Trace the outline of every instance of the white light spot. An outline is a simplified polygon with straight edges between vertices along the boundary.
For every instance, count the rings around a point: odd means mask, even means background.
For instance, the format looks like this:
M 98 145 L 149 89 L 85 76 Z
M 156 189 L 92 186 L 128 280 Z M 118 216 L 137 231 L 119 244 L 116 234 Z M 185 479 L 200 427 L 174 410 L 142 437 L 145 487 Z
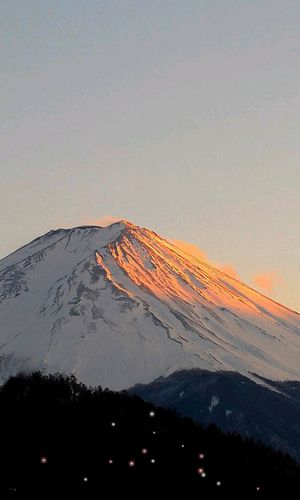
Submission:
M 198 468 L 197 471 L 198 474 L 202 474 L 204 471 L 204 469 L 202 468 Z
M 135 465 L 135 461 L 134 460 L 130 460 L 128 463 L 129 467 L 134 467 Z
M 260 487 L 258 485 L 256 488 L 256 491 L 260 491 Z
M 83 477 L 83 481 L 85 482 L 88 482 L 88 477 L 84 476 L 86 477 Z
M 206 473 L 204 471 L 201 475 L 202 478 L 205 478 L 206 477 Z
M 156 433 L 156 431 L 153 431 L 153 435 L 157 434 Z
M 205 457 L 206 456 L 202 453 L 201 453 L 198 455 L 199 459 L 204 459 Z
M 114 427 L 116 426 L 116 423 L 115 422 L 111 422 L 111 426 Z
M 216 396 L 212 396 L 210 406 L 208 408 L 209 412 L 211 413 L 215 407 L 219 404 L 220 401 Z
M 109 459 L 108 463 L 111 464 L 113 464 L 113 460 L 111 459 Z
M 216 484 L 217 486 L 221 486 L 221 481 L 217 481 Z
M 155 459 L 151 459 L 151 464 L 154 464 L 155 463 Z
M 42 456 L 40 460 L 42 464 L 47 464 L 47 457 L 43 456 L 43 458 Z
M 148 450 L 145 448 L 144 447 L 141 451 L 143 455 L 144 453 L 144 455 L 148 453 Z
M 184 448 L 186 446 L 183 444 L 181 444 L 181 448 Z
M 154 417 L 155 416 L 155 412 L 154 411 L 150 411 L 149 414 L 150 417 Z

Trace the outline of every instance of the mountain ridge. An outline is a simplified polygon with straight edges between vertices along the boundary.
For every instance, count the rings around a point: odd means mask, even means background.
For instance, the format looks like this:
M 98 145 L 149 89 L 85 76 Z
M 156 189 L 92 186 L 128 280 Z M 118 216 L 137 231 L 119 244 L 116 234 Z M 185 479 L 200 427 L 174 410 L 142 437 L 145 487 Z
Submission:
M 289 454 L 300 462 L 300 382 L 277 382 L 265 379 L 263 384 L 259 384 L 235 372 L 212 372 L 196 369 L 178 371 L 166 377 L 161 377 L 149 384 L 138 384 L 128 391 L 158 406 L 175 410 L 182 416 L 188 417 L 205 426 L 214 424 L 227 433 L 236 432 L 245 437 L 251 437 Z

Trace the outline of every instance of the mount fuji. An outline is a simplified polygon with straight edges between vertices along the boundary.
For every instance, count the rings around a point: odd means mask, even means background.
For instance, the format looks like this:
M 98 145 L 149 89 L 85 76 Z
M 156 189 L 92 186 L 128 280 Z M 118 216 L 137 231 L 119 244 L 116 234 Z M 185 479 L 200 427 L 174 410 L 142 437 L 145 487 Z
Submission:
M 234 372 L 262 385 L 268 385 L 267 381 L 300 380 L 300 315 L 266 297 L 233 278 L 190 255 L 150 230 L 138 227 L 127 221 L 121 221 L 107 227 L 87 226 L 50 231 L 0 261 L 0 378 L 1 382 L 20 371 L 40 370 L 46 373 L 60 372 L 75 375 L 81 381 L 91 386 L 100 385 L 117 390 L 126 389 L 138 384 L 147 384 L 160 377 L 166 377 L 180 370 L 199 369 L 211 372 Z
M 205 425 L 213 423 L 225 430 L 257 439 L 291 454 L 300 462 L 300 315 L 266 297 L 232 277 L 187 253 L 155 233 L 126 221 L 121 221 L 108 227 L 88 226 L 50 231 L 0 261 L 0 384 L 19 372 L 33 372 L 74 374 L 78 380 L 90 386 L 100 386 L 116 390 L 126 389 L 158 405 L 168 407 Z

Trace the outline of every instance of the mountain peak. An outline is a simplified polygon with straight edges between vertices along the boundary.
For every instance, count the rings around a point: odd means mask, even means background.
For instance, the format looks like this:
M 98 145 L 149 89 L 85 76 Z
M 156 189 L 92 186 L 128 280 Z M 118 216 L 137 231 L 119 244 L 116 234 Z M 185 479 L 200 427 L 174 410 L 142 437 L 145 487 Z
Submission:
M 121 219 L 117 221 L 111 224 L 111 225 L 122 224 L 126 226 L 127 227 L 139 227 L 137 226 L 130 221 L 129 221 L 125 219 Z
M 74 373 L 79 379 L 90 385 L 102 385 L 117 389 L 151 381 L 161 375 L 165 376 L 179 369 L 199 368 L 214 371 L 234 371 L 255 379 L 255 374 L 270 379 L 300 379 L 299 359 L 300 355 L 300 316 L 278 304 L 204 262 L 190 256 L 154 232 L 125 220 L 120 220 L 106 227 L 86 226 L 51 231 L 18 250 L 0 262 L 0 300 L 1 314 L 0 353 L 0 375 L 3 379 L 19 370 L 38 369 L 48 372 Z

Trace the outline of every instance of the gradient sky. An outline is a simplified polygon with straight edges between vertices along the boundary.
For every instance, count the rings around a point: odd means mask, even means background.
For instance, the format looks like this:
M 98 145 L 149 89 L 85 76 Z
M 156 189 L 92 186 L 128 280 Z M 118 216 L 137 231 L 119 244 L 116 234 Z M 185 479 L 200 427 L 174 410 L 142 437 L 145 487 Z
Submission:
M 1 225 L 0 258 L 35 237 L 53 228 L 74 226 L 99 220 L 105 215 L 121 217 L 154 230 L 167 237 L 194 243 L 204 250 L 213 262 L 234 265 L 242 280 L 254 287 L 253 277 L 262 273 L 273 280 L 268 293 L 277 300 L 300 311 L 299 221 L 300 209 L 300 102 L 299 95 L 300 73 L 300 0 L 134 0 L 72 0 L 9 0 L 0 4 L 0 61 L 1 88 L 0 139 L 1 178 L 0 193 Z

